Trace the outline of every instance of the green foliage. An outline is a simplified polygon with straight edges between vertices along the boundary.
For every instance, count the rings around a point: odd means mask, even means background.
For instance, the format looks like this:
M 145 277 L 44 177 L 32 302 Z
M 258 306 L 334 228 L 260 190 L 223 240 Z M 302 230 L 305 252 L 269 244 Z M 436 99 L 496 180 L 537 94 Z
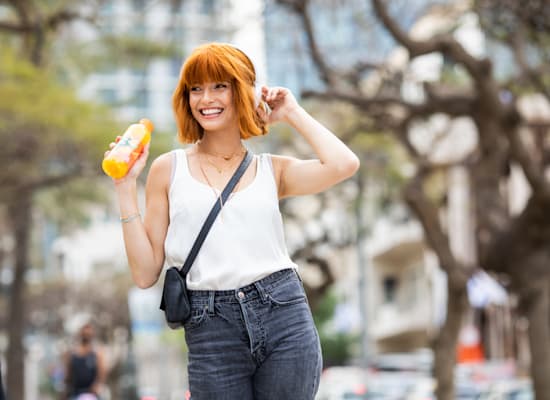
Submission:
M 441 71 L 440 82 L 445 85 L 457 87 L 466 87 L 471 84 L 471 79 L 468 73 L 465 68 L 459 65 L 446 63 L 443 67 Z
M 387 184 L 395 188 L 400 187 L 406 180 L 403 174 L 403 165 L 409 162 L 406 152 L 391 136 L 380 132 L 373 132 L 357 131 L 348 143 L 359 155 L 362 161 L 362 168 L 368 171 L 369 175 L 386 181 Z
M 79 100 L 72 88 L 59 84 L 49 70 L 37 68 L 30 63 L 20 59 L 10 48 L 0 48 L 0 55 L 3 61 L 0 65 L 0 114 L 0 158 L 4 167 L 0 171 L 0 202 L 6 202 L 13 191 L 24 186 L 45 184 L 52 178 L 63 176 L 74 178 L 85 176 L 89 178 L 103 176 L 100 165 L 103 155 L 108 146 L 132 121 L 116 122 L 113 113 L 105 106 Z M 63 222 L 61 225 L 88 222 L 83 207 L 94 202 L 104 203 L 106 199 L 97 185 L 90 184 L 90 180 L 82 178 L 63 187 L 57 185 L 48 188 L 35 199 L 47 218 Z M 173 136 L 155 131 L 151 147 L 151 159 L 173 147 Z
M 161 341 L 167 345 L 176 348 L 180 348 L 182 354 L 187 354 L 188 350 L 185 339 L 185 330 L 183 329 L 174 330 L 166 328 L 162 332 L 161 337 Z
M 323 357 L 323 364 L 325 368 L 333 365 L 344 365 L 348 363 L 353 355 L 353 348 L 358 337 L 347 334 L 337 333 L 338 334 L 326 335 L 321 335 L 321 342 Z
M 330 128 L 345 142 L 351 147 L 361 160 L 361 168 L 365 170 L 371 178 L 380 179 L 386 181 L 388 185 L 398 189 L 405 180 L 402 173 L 404 164 L 408 162 L 406 151 L 399 145 L 393 137 L 385 132 L 375 130 L 371 128 L 373 122 L 363 113 L 359 113 L 356 107 L 342 102 L 332 101 L 328 104 L 321 101 L 308 100 L 305 105 L 312 114 Z
M 90 215 L 86 206 L 102 204 L 107 205 L 109 200 L 106 191 L 98 189 L 97 185 L 90 185 L 90 179 L 80 177 L 72 180 L 62 186 L 56 186 L 40 191 L 35 197 L 35 203 L 41 211 L 43 215 L 46 219 L 55 223 L 60 232 L 64 232 L 76 226 L 85 225 L 90 222 Z
M 353 355 L 353 349 L 359 337 L 348 333 L 334 332 L 330 330 L 330 323 L 334 315 L 335 310 L 339 300 L 332 290 L 328 290 L 324 297 L 316 309 L 313 316 L 315 324 L 319 332 L 320 339 L 325 367 L 333 365 L 342 365 L 347 363 Z
M 426 181 L 424 185 L 424 190 L 428 198 L 437 205 L 441 205 L 444 203 L 447 193 L 447 184 L 448 180 L 447 171 L 440 170 L 433 172 L 430 176 Z
M 55 51 L 64 58 L 64 64 L 58 66 L 63 77 L 74 76 L 75 80 L 90 74 L 107 71 L 111 71 L 118 68 L 130 68 L 136 70 L 144 70 L 153 58 L 163 58 L 182 57 L 181 51 L 175 46 L 169 43 L 155 42 L 142 38 L 129 35 L 104 35 L 87 42 L 76 41 L 72 42 L 63 42 Z
M 70 174 L 79 175 L 92 168 L 102 156 L 112 131 L 120 131 L 119 126 L 106 108 L 79 100 L 72 89 L 58 85 L 47 71 L 37 69 L 29 63 L 16 58 L 12 51 L 3 49 L 1 54 L 3 61 L 0 67 L 0 103 L 0 140 L 3 144 L 0 148 L 0 156 L 5 166 L 0 173 L 0 179 L 4 184 L 0 191 L 12 189 L 22 185 L 39 184 L 52 177 Z

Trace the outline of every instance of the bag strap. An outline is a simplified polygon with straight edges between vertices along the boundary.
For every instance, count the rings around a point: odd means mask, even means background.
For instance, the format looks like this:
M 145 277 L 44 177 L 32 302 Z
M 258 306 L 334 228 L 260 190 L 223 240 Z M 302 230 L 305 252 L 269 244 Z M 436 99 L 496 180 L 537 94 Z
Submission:
M 232 191 L 250 164 L 253 158 L 253 156 L 251 152 L 247 150 L 245 156 L 237 169 L 225 187 L 220 196 L 222 201 L 218 198 L 215 203 L 205 221 L 182 267 L 179 271 L 182 276 L 185 276 L 189 271 L 209 231 L 221 209 L 221 204 L 225 204 Z

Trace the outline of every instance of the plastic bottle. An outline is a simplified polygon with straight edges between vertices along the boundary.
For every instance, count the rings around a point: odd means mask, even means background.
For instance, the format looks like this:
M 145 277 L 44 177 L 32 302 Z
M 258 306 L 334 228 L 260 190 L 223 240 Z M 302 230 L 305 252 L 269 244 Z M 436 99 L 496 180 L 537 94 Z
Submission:
M 102 165 L 103 171 L 109 176 L 116 179 L 124 177 L 128 172 L 142 152 L 146 144 L 150 142 L 151 138 L 151 134 L 154 128 L 153 124 L 150 120 L 143 118 L 138 123 L 130 125 L 118 142 L 103 160 Z

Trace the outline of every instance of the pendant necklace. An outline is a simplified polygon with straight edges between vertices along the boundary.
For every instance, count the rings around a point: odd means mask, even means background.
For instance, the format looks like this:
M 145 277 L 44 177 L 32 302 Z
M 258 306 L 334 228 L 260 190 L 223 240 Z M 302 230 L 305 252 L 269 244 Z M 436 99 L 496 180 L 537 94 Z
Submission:
M 201 160 L 202 160 L 202 156 L 199 151 L 199 167 L 204 178 L 213 191 L 215 197 L 218 197 L 220 204 L 220 218 L 223 223 L 223 209 L 224 205 L 222 197 L 222 191 L 220 191 L 213 186 L 210 181 L 203 167 Z M 230 195 L 230 196 L 235 192 L 237 191 L 240 184 L 240 179 L 239 181 L 235 187 L 233 192 Z M 221 171 L 217 171 L 220 172 L 221 174 Z

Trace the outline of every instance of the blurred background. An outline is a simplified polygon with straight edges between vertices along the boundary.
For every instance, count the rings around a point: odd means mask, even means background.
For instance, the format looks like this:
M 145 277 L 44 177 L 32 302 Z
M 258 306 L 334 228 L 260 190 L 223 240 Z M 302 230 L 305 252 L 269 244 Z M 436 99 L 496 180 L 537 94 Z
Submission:
M 168 330 L 158 307 L 161 287 L 138 290 L 130 280 L 111 180 L 102 174 L 100 163 L 108 144 L 130 124 L 145 116 L 154 122 L 152 158 L 178 146 L 170 101 L 183 60 L 196 45 L 209 41 L 231 42 L 249 54 L 256 66 L 259 84 L 287 86 L 303 106 L 348 143 L 363 161 L 357 176 L 319 195 L 282 201 L 288 249 L 299 266 L 322 341 L 325 362 L 318 399 L 550 399 L 550 118 L 550 3 L 546 0 L 392 0 L 90 0 L 2 0 L 0 4 L 0 356 L 2 381 L 9 400 L 60 399 L 64 377 L 63 356 L 73 345 L 77 331 L 85 322 L 92 322 L 109 371 L 103 399 L 184 399 L 187 391 L 185 332 Z M 280 153 L 302 157 L 313 156 L 307 144 L 288 127 L 276 125 L 267 136 L 246 142 L 254 152 Z M 139 199 L 143 208 L 143 180 Z

